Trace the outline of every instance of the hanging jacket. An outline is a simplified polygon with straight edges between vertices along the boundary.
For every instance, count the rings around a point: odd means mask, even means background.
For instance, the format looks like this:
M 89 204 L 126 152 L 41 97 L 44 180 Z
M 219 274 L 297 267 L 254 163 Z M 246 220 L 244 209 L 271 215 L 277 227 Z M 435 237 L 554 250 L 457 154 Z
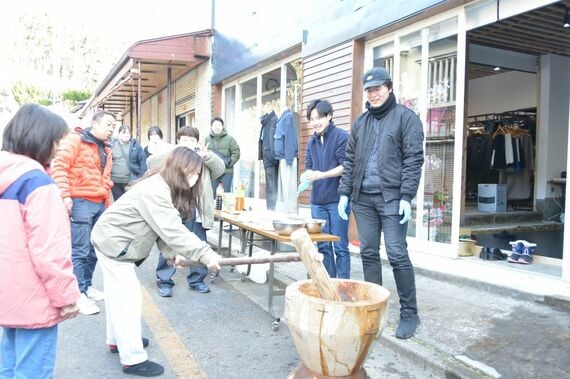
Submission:
M 276 165 L 277 161 L 275 157 L 275 140 L 274 138 L 277 125 L 277 117 L 274 111 L 271 112 L 261 117 L 261 129 L 258 144 L 258 159 L 263 161 L 264 167 L 271 167 Z
M 298 140 L 294 117 L 291 111 L 288 109 L 278 118 L 274 137 L 275 139 L 274 143 L 275 155 L 276 160 L 285 159 L 288 165 L 293 165 L 293 159 L 298 156 Z
M 3 263 L 0 267 L 0 326 L 4 327 L 34 329 L 50 327 L 62 321 L 60 314 L 61 307 L 75 303 L 80 295 L 71 260 L 71 234 L 68 214 L 58 187 L 37 161 L 26 156 L 0 151 L 0 232 L 0 259 Z

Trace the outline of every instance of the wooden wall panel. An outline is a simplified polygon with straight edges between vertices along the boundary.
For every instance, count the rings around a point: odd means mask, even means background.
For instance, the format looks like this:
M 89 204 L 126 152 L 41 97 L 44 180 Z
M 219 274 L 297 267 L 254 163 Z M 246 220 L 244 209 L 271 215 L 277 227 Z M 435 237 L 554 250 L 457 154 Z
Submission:
M 211 96 L 212 97 L 210 80 L 211 78 L 211 67 L 209 61 L 202 64 L 194 70 L 197 71 L 196 86 L 195 109 L 195 125 L 200 131 L 200 139 L 204 138 L 209 132 L 210 121 L 212 117 Z
M 329 101 L 333 107 L 333 120 L 337 126 L 346 130 L 350 129 L 352 110 L 351 112 L 354 62 L 353 49 L 353 42 L 351 41 L 307 57 L 303 58 L 303 79 L 301 121 L 300 127 L 299 172 L 304 172 L 305 158 L 305 153 L 307 142 L 313 132 L 306 118 L 307 106 L 312 100 L 320 99 Z M 309 204 L 310 192 L 306 190 L 299 198 L 300 204 Z

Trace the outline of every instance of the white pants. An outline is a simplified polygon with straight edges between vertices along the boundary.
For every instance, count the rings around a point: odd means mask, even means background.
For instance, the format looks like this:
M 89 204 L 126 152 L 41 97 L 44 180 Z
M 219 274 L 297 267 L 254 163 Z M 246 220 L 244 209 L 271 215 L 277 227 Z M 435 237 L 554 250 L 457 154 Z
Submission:
M 131 262 L 122 262 L 111 259 L 96 250 L 97 259 L 103 274 L 105 297 L 106 321 L 106 344 L 117 345 L 119 352 L 121 364 L 126 365 L 134 365 L 145 361 L 149 358 L 142 344 L 141 318 L 142 311 L 142 295 L 140 285 L 135 272 L 135 265 Z
M 297 190 L 297 158 L 294 158 L 293 163 L 289 166 L 284 158 L 279 161 L 278 182 L 278 188 L 276 210 L 281 212 L 297 214 L 298 209 L 296 192 Z

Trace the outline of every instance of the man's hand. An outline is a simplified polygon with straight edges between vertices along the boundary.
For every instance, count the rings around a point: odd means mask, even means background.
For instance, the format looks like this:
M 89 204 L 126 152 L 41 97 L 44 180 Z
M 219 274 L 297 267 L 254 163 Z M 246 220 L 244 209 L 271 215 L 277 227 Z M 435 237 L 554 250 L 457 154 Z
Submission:
M 400 200 L 399 211 L 399 215 L 403 215 L 403 217 L 400 221 L 399 223 L 401 224 L 405 224 L 407 222 L 411 219 L 411 206 L 409 202 L 405 200 Z
M 347 217 L 346 211 L 348 203 L 348 197 L 344 195 L 343 194 L 340 198 L 338 205 L 338 213 L 341 219 L 346 220 L 348 220 L 348 215 Z

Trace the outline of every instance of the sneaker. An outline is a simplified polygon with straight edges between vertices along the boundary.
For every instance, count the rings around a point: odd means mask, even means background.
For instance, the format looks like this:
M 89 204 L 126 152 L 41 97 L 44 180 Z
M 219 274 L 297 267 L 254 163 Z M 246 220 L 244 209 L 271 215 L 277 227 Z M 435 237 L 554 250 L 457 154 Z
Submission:
M 190 285 L 190 289 L 198 292 L 203 294 L 211 292 L 209 287 L 206 283 L 202 282 L 200 282 L 192 285 Z
M 105 299 L 104 293 L 103 292 L 98 290 L 93 287 L 89 287 L 87 290 L 86 294 L 89 299 L 96 301 L 100 301 Z
M 401 339 L 406 339 L 412 337 L 415 333 L 416 330 L 420 323 L 420 317 L 416 314 L 402 314 L 400 317 L 400 322 L 395 333 L 395 337 Z
M 535 248 L 536 244 L 531 244 L 535 246 L 527 246 L 525 245 L 523 252 L 518 259 L 518 263 L 527 264 L 531 264 L 533 259 L 533 255 Z
M 172 287 L 173 286 L 161 284 L 163 285 L 158 285 L 158 288 L 159 296 L 164 297 L 172 297 L 173 293 Z
M 521 256 L 522 255 L 517 252 L 513 252 L 507 259 L 508 262 L 513 263 L 519 263 L 519 259 Z
M 96 314 L 100 312 L 100 308 L 95 304 L 93 300 L 89 299 L 85 293 L 82 293 L 80 297 L 77 302 L 77 304 L 79 308 L 79 312 L 84 315 L 91 315 Z
M 160 364 L 147 360 L 146 361 L 133 365 L 125 365 L 123 368 L 123 373 L 133 375 L 148 377 L 152 377 L 162 375 L 164 372 L 164 368 Z
M 519 263 L 518 261 L 524 249 L 524 245 L 521 240 L 516 240 L 518 241 L 512 241 L 508 243 L 512 246 L 512 251 L 511 255 L 507 258 L 507 261 L 511 263 Z
M 110 345 L 107 345 L 110 352 L 114 354 L 119 352 L 117 345 L 113 345 L 109 344 Z M 144 337 L 142 337 L 142 340 L 143 348 L 145 348 L 149 346 L 149 339 Z

